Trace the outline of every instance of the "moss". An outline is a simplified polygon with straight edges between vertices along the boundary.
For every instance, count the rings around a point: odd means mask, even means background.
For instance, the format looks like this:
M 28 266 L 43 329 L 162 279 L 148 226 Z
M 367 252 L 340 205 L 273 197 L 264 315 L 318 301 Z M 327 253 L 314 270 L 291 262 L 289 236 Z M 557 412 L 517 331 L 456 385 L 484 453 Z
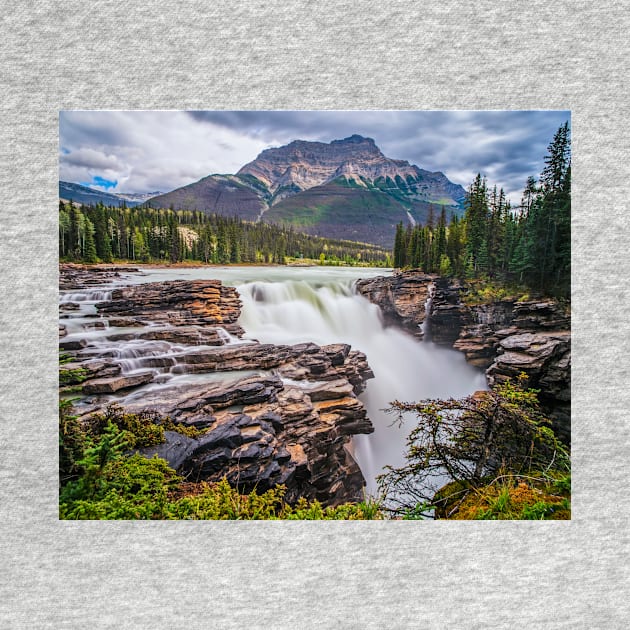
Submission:
M 206 433 L 210 427 L 201 429 L 193 426 L 185 425 L 181 423 L 176 423 L 169 417 L 160 420 L 160 425 L 166 430 L 176 432 L 193 439 L 197 439 Z
M 498 478 L 498 482 L 475 488 L 456 482 L 447 485 L 436 494 L 435 502 L 438 506 L 435 517 L 456 520 L 567 520 L 571 518 L 570 489 L 570 475 L 564 475 L 557 479 L 547 477 L 541 474 L 541 476 L 528 476 L 508 475 Z
M 88 372 L 83 368 L 77 368 L 73 369 L 59 369 L 59 383 L 60 387 L 76 385 L 81 383 L 86 380 L 88 376 Z

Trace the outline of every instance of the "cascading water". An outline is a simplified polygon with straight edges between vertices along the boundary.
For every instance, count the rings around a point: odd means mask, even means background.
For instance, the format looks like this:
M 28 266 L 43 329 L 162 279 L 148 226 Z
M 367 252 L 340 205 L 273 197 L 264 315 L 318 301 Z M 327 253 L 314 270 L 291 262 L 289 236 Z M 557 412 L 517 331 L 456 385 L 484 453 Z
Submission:
M 431 325 L 430 327 L 431 319 L 432 307 L 433 299 L 435 291 L 435 284 L 431 282 L 428 286 L 427 298 L 425 302 L 425 318 L 422 324 L 422 337 L 424 342 L 426 343 L 431 341 Z
M 116 284 L 134 284 L 182 278 L 193 279 L 218 279 L 238 289 L 243 305 L 239 323 L 247 333 L 242 341 L 223 330 L 218 333 L 225 343 L 249 343 L 254 339 L 264 343 L 293 344 L 311 341 L 318 344 L 347 343 L 366 354 L 375 378 L 368 381 L 366 390 L 361 396 L 375 429 L 373 434 L 356 436 L 354 440 L 355 456 L 365 476 L 369 493 L 376 494 L 376 477 L 386 465 L 398 466 L 404 463 L 406 437 L 412 427 L 392 425 L 393 417 L 382 412 L 395 400 L 410 402 L 426 398 L 460 397 L 486 387 L 484 373 L 466 364 L 463 354 L 436 346 L 428 341 L 430 334 L 427 320 L 424 327 L 425 341 L 421 342 L 399 330 L 383 326 L 380 309 L 352 290 L 356 279 L 384 274 L 382 270 L 371 269 L 259 267 L 205 268 L 193 269 L 148 269 L 141 275 L 128 276 Z M 99 317 L 94 304 L 110 298 L 112 286 L 61 294 L 62 322 L 68 330 L 64 340 L 87 339 L 90 345 L 82 351 L 83 356 L 108 357 L 120 365 L 123 373 L 152 369 L 158 374 L 153 382 L 127 395 L 127 399 L 141 399 L 143 393 L 168 385 L 202 382 L 241 377 L 246 374 L 190 374 L 177 359 L 187 348 L 168 342 L 143 340 L 137 337 L 146 329 L 111 327 Z M 428 314 L 432 305 L 428 302 L 426 306 Z
M 441 348 L 431 343 L 420 342 L 396 328 L 384 328 L 379 308 L 352 291 L 352 282 L 340 281 L 324 283 L 287 280 L 283 282 L 253 282 L 237 286 L 244 305 L 240 322 L 249 337 L 265 342 L 290 344 L 311 341 L 318 344 L 344 342 L 365 353 L 375 375 L 360 398 L 365 404 L 375 429 L 373 434 L 354 437 L 355 456 L 365 476 L 369 493 L 376 494 L 376 477 L 386 465 L 398 466 L 404 463 L 405 442 L 411 426 L 393 426 L 392 417 L 383 412 L 393 400 L 414 401 L 424 398 L 459 397 L 486 387 L 484 374 L 467 364 L 461 353 Z

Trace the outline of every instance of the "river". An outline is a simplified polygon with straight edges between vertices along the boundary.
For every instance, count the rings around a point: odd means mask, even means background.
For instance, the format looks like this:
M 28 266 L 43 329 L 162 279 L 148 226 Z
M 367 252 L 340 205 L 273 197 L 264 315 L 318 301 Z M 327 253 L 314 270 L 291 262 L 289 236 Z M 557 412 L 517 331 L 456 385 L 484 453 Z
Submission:
M 390 274 L 391 270 L 364 268 L 320 267 L 236 267 L 175 268 L 144 268 L 141 274 L 124 274 L 116 283 L 83 291 L 62 292 L 59 300 L 81 303 L 80 311 L 66 314 L 63 322 L 69 331 L 66 339 L 87 338 L 105 354 L 116 357 L 126 373 L 137 369 L 141 357 L 177 355 L 183 348 L 163 341 L 144 342 L 108 339 L 110 333 L 94 315 L 96 302 L 107 299 L 113 286 L 181 279 L 220 279 L 224 284 L 236 287 L 244 304 L 239 322 L 246 332 L 244 339 L 279 344 L 293 344 L 309 341 L 319 344 L 344 342 L 365 353 L 376 378 L 368 381 L 366 391 L 360 395 L 375 429 L 374 433 L 354 437 L 354 453 L 366 480 L 368 494 L 376 494 L 376 477 L 386 464 L 398 466 L 404 463 L 405 439 L 412 427 L 409 422 L 400 427 L 392 423 L 393 417 L 382 412 L 393 399 L 408 402 L 426 398 L 462 397 L 487 386 L 482 371 L 467 364 L 462 353 L 440 347 L 428 341 L 421 342 L 400 330 L 384 326 L 379 308 L 352 290 L 357 279 Z M 164 383 L 195 381 L 219 378 L 211 374 L 182 375 L 175 369 L 165 369 L 149 387 L 153 389 Z M 142 388 L 134 396 L 141 396 Z

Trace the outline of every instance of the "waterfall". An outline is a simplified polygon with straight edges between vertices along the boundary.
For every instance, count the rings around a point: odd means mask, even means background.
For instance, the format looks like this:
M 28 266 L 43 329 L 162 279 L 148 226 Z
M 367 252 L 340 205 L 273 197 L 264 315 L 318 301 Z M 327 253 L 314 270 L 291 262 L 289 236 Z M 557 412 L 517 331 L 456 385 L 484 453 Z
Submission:
M 384 326 L 380 309 L 352 289 L 356 279 L 384 274 L 383 270 L 369 269 L 313 267 L 297 269 L 285 267 L 207 267 L 195 269 L 149 269 L 127 281 L 133 284 L 182 278 L 195 279 L 218 279 L 237 288 L 243 301 L 239 324 L 247 331 L 243 339 L 236 338 L 223 329 L 218 329 L 219 338 L 226 344 L 249 343 L 254 339 L 264 343 L 293 344 L 310 341 L 318 344 L 345 343 L 365 353 L 376 378 L 368 381 L 366 390 L 360 395 L 375 429 L 373 434 L 356 436 L 353 441 L 354 455 L 367 481 L 367 492 L 376 494 L 376 477 L 386 465 L 398 466 L 404 463 L 406 437 L 412 428 L 411 419 L 402 427 L 392 424 L 393 417 L 382 412 L 395 400 L 410 402 L 426 398 L 461 397 L 486 387 L 484 374 L 466 363 L 463 354 L 418 340 L 398 329 Z M 139 338 L 148 328 L 110 326 L 97 312 L 94 304 L 111 298 L 112 283 L 103 289 L 66 292 L 60 295 L 63 322 L 67 329 L 65 340 L 87 339 L 91 344 L 80 353 L 85 357 L 108 358 L 119 365 L 124 374 L 150 369 L 157 373 L 154 382 L 126 396 L 130 399 L 141 399 L 143 393 L 171 384 L 182 385 L 234 378 L 256 373 L 192 373 L 178 360 L 189 348 L 174 343 Z M 428 316 L 423 326 L 424 335 L 430 335 Z M 431 310 L 431 293 L 426 305 L 427 313 Z M 162 324 L 151 330 L 170 327 Z
M 431 397 L 436 398 L 460 397 L 486 387 L 483 373 L 467 364 L 463 354 L 419 341 L 397 329 L 385 327 L 378 307 L 353 291 L 351 281 L 308 282 L 304 280 L 285 280 L 281 282 L 249 282 L 238 286 L 243 305 L 240 323 L 247 332 L 247 337 L 267 343 L 291 344 L 309 341 L 319 344 L 343 342 L 365 353 L 375 375 L 360 398 L 364 403 L 375 429 L 374 434 L 355 436 L 355 456 L 367 481 L 367 492 L 376 494 L 376 477 L 386 465 L 400 466 L 404 463 L 405 440 L 413 425 L 396 426 L 392 424 L 393 417 L 383 412 L 394 400 L 409 402 Z
M 435 284 L 431 282 L 428 286 L 427 298 L 425 302 L 425 316 L 424 320 L 422 324 L 422 337 L 425 343 L 431 342 L 431 318 L 433 299 L 435 292 Z

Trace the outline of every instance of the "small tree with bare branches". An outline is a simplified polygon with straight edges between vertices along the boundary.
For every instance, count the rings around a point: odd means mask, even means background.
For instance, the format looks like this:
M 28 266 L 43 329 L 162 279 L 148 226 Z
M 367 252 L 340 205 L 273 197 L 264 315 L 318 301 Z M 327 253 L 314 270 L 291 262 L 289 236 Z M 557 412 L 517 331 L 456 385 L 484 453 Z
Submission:
M 536 390 L 525 388 L 527 378 L 523 373 L 518 379 L 495 385 L 490 391 L 481 391 L 462 399 L 430 399 L 415 403 L 393 402 L 388 412 L 396 415 L 398 422 L 403 423 L 407 414 L 413 414 L 418 422 L 407 438 L 406 464 L 400 468 L 388 467 L 378 480 L 385 507 L 394 515 L 413 515 L 417 517 L 433 517 L 436 511 L 448 504 L 454 511 L 471 490 L 489 484 L 500 474 L 524 475 L 568 467 L 568 454 L 566 448 L 558 441 L 539 407 Z M 447 486 L 451 488 L 451 492 L 444 492 Z

